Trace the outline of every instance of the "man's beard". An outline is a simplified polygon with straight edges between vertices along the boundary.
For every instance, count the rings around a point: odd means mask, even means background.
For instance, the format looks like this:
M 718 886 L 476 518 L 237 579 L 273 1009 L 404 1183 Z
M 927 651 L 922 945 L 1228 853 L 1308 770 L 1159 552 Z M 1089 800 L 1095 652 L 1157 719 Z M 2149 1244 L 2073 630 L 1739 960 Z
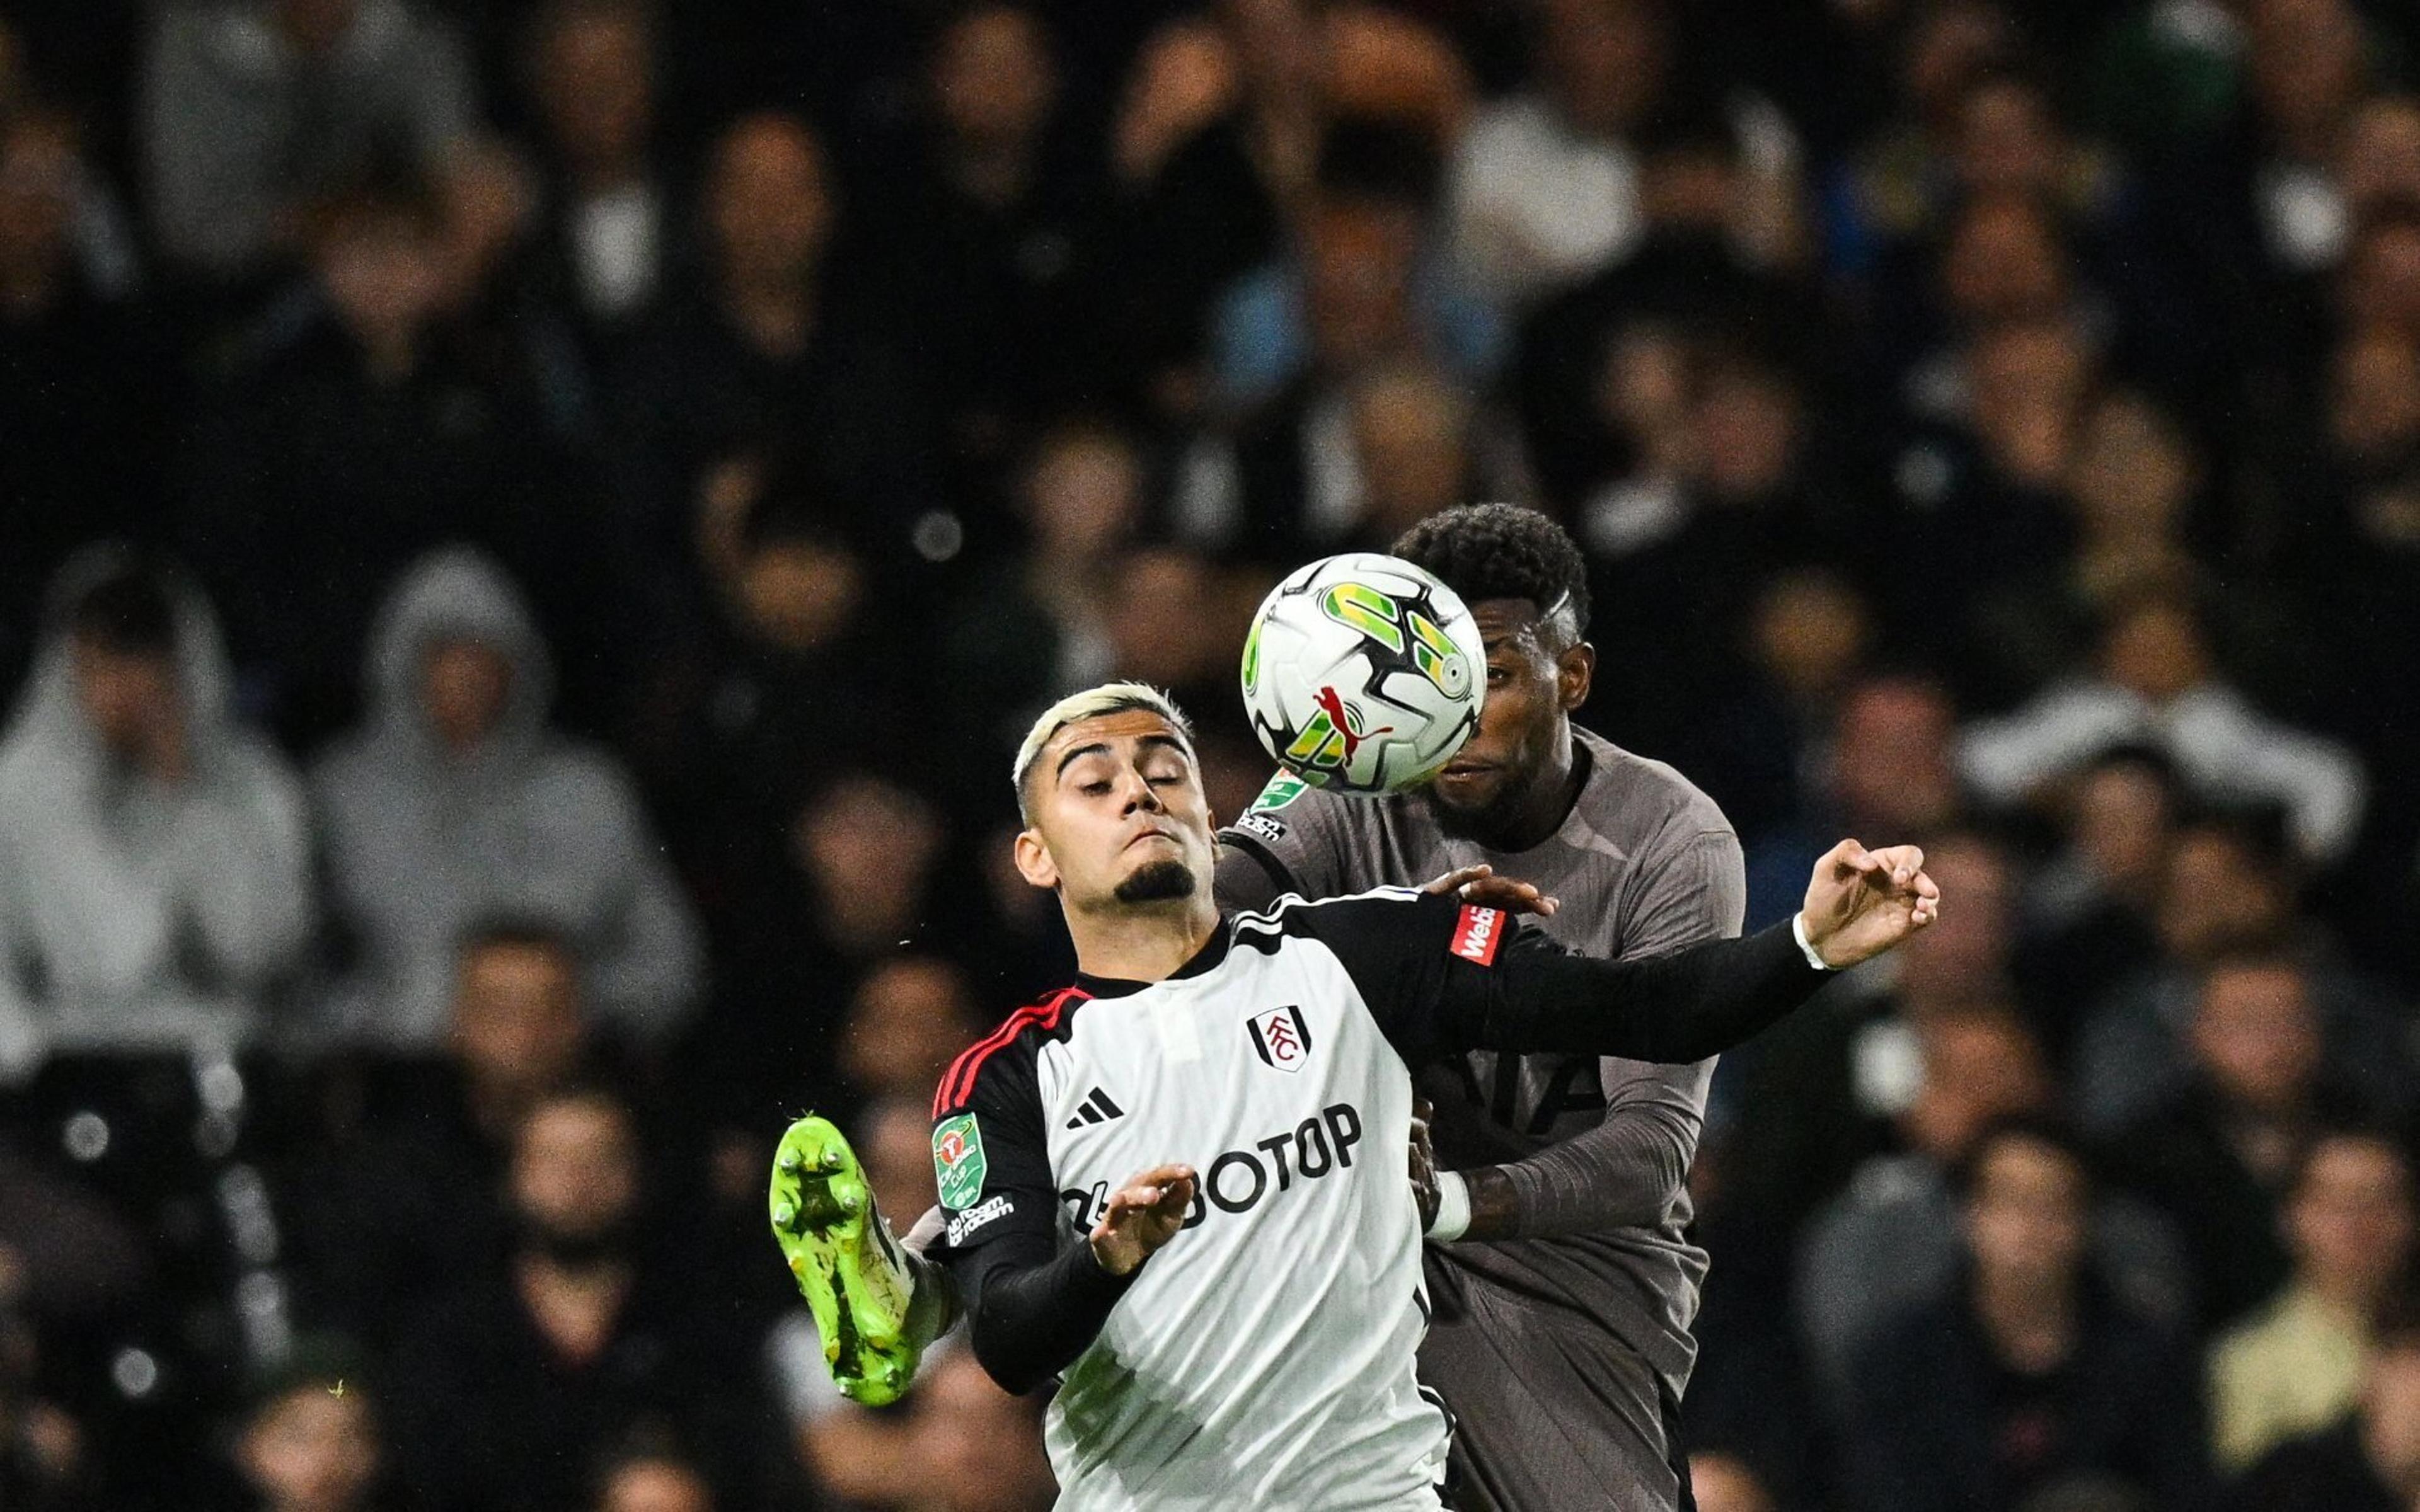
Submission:
M 1496 841 L 1507 834 L 1515 819 L 1524 795 L 1523 783 L 1506 779 L 1489 798 L 1475 808 L 1460 808 L 1446 803 L 1432 785 L 1422 790 L 1421 795 L 1430 814 L 1447 839 L 1475 842 L 1491 849 L 1502 849 Z
M 1183 861 L 1172 859 L 1163 859 L 1147 863 L 1124 878 L 1114 887 L 1113 897 L 1122 904 L 1136 904 L 1181 900 L 1190 897 L 1196 887 L 1195 875 Z

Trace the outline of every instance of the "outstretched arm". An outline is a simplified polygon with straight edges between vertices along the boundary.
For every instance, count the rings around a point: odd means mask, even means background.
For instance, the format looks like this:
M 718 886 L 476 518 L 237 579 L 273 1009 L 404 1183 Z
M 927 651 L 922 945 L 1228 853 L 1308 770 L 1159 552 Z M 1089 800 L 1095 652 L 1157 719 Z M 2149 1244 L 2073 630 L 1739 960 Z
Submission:
M 1434 896 L 1367 898 L 1307 906 L 1287 924 L 1330 946 L 1398 1051 L 1416 1065 L 1441 1052 L 1471 1049 L 1611 1056 L 1670 1064 L 1699 1061 L 1745 1041 L 1814 994 L 1828 970 L 1853 964 L 1888 949 L 1933 918 L 1940 896 L 1913 846 L 1873 853 L 1849 840 L 1820 860 L 1802 912 L 1792 921 L 1743 940 L 1716 940 L 1646 960 L 1613 962 L 1566 955 L 1503 912 Z
M 1506 949 L 1497 970 L 1478 974 L 1477 991 L 1455 982 L 1445 994 L 1440 1029 L 1449 1044 L 1505 1051 L 1586 1053 L 1675 1064 L 1703 1059 L 1745 1041 L 1798 1006 L 1823 983 L 1825 972 L 1868 960 L 1931 922 L 1939 905 L 1939 889 L 1922 871 L 1922 853 L 1912 846 L 1870 852 L 1854 841 L 1844 841 L 1818 862 L 1800 915 L 1746 939 L 1708 941 L 1667 955 L 1634 961 L 1606 961 L 1562 954 L 1534 936 L 1522 936 Z

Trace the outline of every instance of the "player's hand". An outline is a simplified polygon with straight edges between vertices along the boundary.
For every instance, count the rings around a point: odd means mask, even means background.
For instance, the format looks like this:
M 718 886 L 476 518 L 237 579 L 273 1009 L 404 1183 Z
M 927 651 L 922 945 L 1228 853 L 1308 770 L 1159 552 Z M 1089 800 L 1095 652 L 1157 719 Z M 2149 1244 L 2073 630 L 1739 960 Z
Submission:
M 1430 1130 L 1435 1109 L 1429 1100 L 1416 1095 L 1410 1127 L 1409 1149 L 1409 1174 L 1423 1233 L 1427 1231 L 1435 1220 L 1440 1201 L 1435 1163 Z
M 1845 968 L 1887 950 L 1938 917 L 1940 888 L 1923 871 L 1922 849 L 1910 845 L 1869 851 L 1854 840 L 1844 840 L 1817 862 L 1804 903 L 1803 916 L 1808 941 L 1828 965 Z
M 1128 1274 L 1179 1232 L 1195 1194 L 1196 1180 L 1193 1168 L 1183 1165 L 1162 1165 L 1139 1173 L 1110 1197 L 1103 1216 L 1089 1234 L 1092 1252 L 1103 1269 L 1117 1276 Z
M 1466 903 L 1500 909 L 1509 913 L 1550 917 L 1559 909 L 1559 900 L 1544 894 L 1535 885 L 1495 875 L 1491 865 L 1481 864 L 1459 868 L 1429 882 L 1421 890 L 1430 894 L 1454 894 Z

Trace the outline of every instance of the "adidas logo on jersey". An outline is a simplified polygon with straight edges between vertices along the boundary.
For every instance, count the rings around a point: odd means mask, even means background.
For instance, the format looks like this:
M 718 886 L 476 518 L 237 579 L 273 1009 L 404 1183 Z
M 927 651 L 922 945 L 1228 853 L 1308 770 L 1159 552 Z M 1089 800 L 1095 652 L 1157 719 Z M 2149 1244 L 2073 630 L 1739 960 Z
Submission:
M 1065 1127 L 1070 1130 L 1101 1123 L 1124 1116 L 1124 1111 L 1104 1089 L 1094 1086 L 1078 1108 L 1076 1116 L 1067 1120 Z

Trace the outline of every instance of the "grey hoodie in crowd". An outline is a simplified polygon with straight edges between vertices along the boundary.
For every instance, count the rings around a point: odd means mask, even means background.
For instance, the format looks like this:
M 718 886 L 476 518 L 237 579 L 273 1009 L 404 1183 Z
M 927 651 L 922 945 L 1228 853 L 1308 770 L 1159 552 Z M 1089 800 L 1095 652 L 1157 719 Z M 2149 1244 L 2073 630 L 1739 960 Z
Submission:
M 174 579 L 177 673 L 187 728 L 189 776 L 169 787 L 106 750 L 78 699 L 68 620 L 77 601 L 127 558 L 119 548 L 97 548 L 73 558 L 55 579 L 36 670 L 0 745 L 0 1077 L 26 1076 L 52 1051 L 170 1051 L 222 1055 L 257 1032 L 264 987 L 297 961 L 312 928 L 309 837 L 302 788 L 280 756 L 232 717 L 225 647 L 209 608 L 192 585 Z
M 517 589 L 489 559 L 464 548 L 431 554 L 408 573 L 381 610 L 368 649 L 366 725 L 336 745 L 313 770 L 311 787 L 321 823 L 330 907 L 360 950 L 359 969 L 322 998 L 318 1033 L 337 1041 L 419 1052 L 439 1049 L 447 1030 L 459 942 L 480 922 L 500 918 L 548 924 L 564 933 L 581 954 L 591 1006 L 628 1034 L 658 1039 L 687 1012 L 702 986 L 699 938 L 684 899 L 625 775 L 606 754 L 554 734 L 545 725 L 553 689 L 552 664 Z M 454 639 L 480 641 L 505 655 L 514 671 L 507 704 L 494 732 L 467 758 L 448 753 L 423 711 L 421 668 L 433 644 Z

